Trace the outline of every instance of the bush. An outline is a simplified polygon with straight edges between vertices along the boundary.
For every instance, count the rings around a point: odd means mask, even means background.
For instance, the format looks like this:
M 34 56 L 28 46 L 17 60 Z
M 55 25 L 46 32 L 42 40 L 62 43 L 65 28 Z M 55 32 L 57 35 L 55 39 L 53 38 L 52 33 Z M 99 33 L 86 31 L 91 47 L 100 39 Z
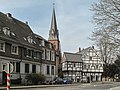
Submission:
M 27 83 L 30 83 L 31 81 L 31 84 L 35 84 L 42 83 L 45 81 L 46 77 L 42 74 L 30 73 L 32 74 L 27 74 L 25 78 L 27 81 Z

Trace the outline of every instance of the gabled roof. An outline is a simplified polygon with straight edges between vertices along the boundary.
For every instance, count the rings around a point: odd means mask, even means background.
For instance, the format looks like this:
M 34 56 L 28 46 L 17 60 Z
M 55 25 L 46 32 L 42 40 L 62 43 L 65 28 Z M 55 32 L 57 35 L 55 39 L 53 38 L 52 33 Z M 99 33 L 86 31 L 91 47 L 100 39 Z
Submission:
M 6 14 L 3 14 L 1 11 L 0 14 L 0 38 L 3 39 L 10 41 L 12 41 L 18 43 L 22 45 L 31 47 L 36 48 L 38 48 L 38 43 L 34 35 L 34 34 L 29 26 L 29 25 L 14 18 L 12 16 L 10 13 Z M 6 28 L 10 31 L 10 35 L 9 36 L 4 34 L 3 31 L 4 33 L 4 28 Z M 31 38 L 33 40 L 31 44 L 28 40 L 28 38 Z
M 86 56 L 90 56 L 88 55 L 87 54 L 91 52 L 94 53 L 94 56 L 100 57 L 97 50 L 93 47 L 95 46 L 90 46 L 90 47 L 83 49 L 79 52 L 76 52 L 82 55 L 82 57 Z
M 64 56 L 65 60 L 64 61 L 79 62 L 82 62 L 81 55 L 76 53 L 74 53 L 64 52 Z

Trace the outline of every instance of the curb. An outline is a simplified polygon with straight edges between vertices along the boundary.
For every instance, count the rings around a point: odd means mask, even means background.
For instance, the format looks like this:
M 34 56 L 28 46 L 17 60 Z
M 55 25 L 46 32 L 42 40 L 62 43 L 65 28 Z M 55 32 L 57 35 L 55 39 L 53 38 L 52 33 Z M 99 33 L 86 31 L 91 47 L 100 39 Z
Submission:
M 41 88 L 54 87 L 59 87 L 70 86 L 81 85 L 79 84 L 60 84 L 62 85 L 58 84 L 60 85 L 39 85 L 27 86 L 19 86 L 9 88 L 11 89 L 22 89 L 35 88 Z M 6 90 L 6 87 L 0 87 L 0 90 Z

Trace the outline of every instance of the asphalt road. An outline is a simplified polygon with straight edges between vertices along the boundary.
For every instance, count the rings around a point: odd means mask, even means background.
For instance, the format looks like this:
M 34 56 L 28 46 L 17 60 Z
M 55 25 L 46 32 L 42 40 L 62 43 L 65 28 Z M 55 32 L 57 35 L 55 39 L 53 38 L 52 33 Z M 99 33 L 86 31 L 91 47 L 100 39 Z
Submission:
M 114 82 L 114 83 L 113 82 L 112 83 L 91 83 L 91 84 L 77 84 L 77 85 L 69 85 L 69 86 L 68 85 L 65 85 L 60 87 L 46 87 L 46 88 L 28 88 L 28 89 L 22 89 L 22 90 L 110 90 L 111 88 L 120 86 L 120 83 Z M 18 90 L 18 89 L 14 89 L 14 90 Z M 13 90 L 13 89 L 10 89 Z M 19 90 L 20 90 L 20 89 Z

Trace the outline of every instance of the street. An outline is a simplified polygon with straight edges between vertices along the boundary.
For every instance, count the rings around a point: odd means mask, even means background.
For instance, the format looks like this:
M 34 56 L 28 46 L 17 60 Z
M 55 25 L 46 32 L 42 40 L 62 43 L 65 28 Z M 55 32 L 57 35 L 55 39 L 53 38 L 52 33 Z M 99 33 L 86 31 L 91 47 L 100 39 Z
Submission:
M 83 84 L 69 85 L 62 85 L 59 87 L 53 87 L 39 88 L 35 88 L 21 89 L 24 90 L 110 90 L 112 88 L 120 86 L 120 83 L 116 82 L 110 82 L 112 83 L 108 82 L 110 83 L 97 83 Z M 12 88 L 11 90 L 13 90 Z M 16 90 L 18 90 L 17 88 Z

